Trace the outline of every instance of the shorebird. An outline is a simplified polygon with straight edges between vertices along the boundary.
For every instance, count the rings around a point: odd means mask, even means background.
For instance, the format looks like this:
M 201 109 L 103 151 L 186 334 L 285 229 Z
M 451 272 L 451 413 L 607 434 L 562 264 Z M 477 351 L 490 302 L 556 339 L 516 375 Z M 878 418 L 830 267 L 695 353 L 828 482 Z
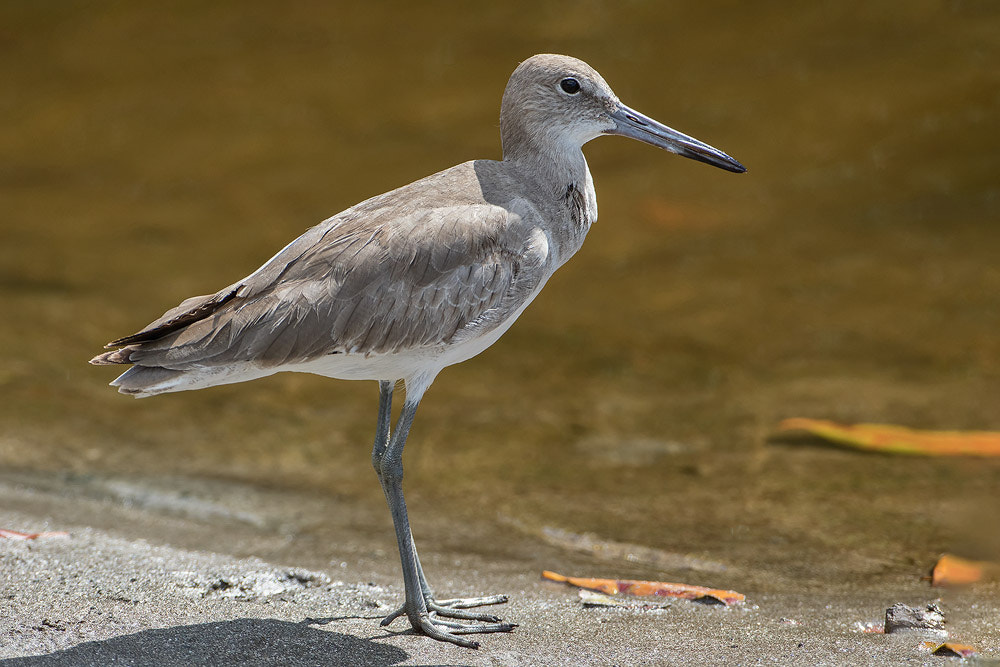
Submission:
M 471 160 L 362 202 L 312 227 L 248 276 L 211 295 L 188 298 L 137 333 L 113 341 L 91 364 L 133 364 L 110 384 L 123 393 L 141 397 L 245 381 L 285 371 L 307 372 L 333 378 L 378 381 L 380 395 L 372 462 L 394 521 L 405 589 L 405 603 L 381 622 L 384 626 L 405 614 L 415 631 L 472 649 L 479 644 L 462 635 L 511 631 L 515 625 L 469 608 L 506 602 L 506 595 L 439 601 L 428 584 L 415 549 L 403 494 L 402 451 L 422 397 L 442 368 L 472 358 L 498 340 L 537 295 L 553 272 L 578 251 L 597 216 L 596 190 L 581 146 L 602 134 L 626 136 L 732 172 L 747 171 L 740 163 L 717 149 L 670 128 L 622 104 L 599 73 L 579 59 L 545 53 L 531 57 L 514 70 L 503 94 L 500 118 L 502 160 Z M 401 379 L 405 400 L 394 427 L 390 428 L 393 395 Z

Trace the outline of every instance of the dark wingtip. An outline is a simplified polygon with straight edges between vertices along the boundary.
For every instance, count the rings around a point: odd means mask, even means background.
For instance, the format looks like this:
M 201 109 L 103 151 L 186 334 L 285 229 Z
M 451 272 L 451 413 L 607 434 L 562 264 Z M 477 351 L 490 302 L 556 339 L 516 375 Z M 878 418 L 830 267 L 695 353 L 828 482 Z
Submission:
M 89 360 L 88 364 L 95 365 L 111 365 L 113 362 L 108 361 L 106 358 L 109 353 L 105 353 L 96 356 Z
M 129 359 L 129 351 L 124 349 L 118 349 L 100 354 L 88 361 L 92 365 L 105 365 L 128 364 L 132 362 Z

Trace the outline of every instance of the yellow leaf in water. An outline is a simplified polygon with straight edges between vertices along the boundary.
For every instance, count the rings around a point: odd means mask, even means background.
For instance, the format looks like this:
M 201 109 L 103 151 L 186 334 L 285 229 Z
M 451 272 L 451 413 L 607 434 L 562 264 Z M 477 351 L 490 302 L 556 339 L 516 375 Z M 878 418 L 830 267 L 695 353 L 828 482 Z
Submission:
M 623 580 L 596 578 L 569 577 L 549 571 L 543 571 L 542 576 L 546 579 L 612 595 L 620 595 L 673 597 L 721 603 L 727 606 L 742 603 L 745 599 L 744 595 L 734 591 L 712 589 L 704 587 L 684 584 L 635 580 Z
M 987 457 L 1000 456 L 1000 432 L 970 431 L 926 431 L 891 425 L 873 424 L 842 425 L 830 421 L 804 418 L 793 418 L 782 421 L 778 426 L 781 431 L 802 430 L 836 443 L 860 449 L 891 453 L 937 456 L 974 456 Z

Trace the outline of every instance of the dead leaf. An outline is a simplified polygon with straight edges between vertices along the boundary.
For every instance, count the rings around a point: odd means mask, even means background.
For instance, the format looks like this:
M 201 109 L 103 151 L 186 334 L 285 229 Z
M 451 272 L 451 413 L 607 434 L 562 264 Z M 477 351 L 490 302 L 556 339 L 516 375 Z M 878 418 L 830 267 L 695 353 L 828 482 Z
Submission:
M 831 421 L 805 418 L 792 418 L 781 421 L 778 428 L 782 431 L 802 430 L 836 443 L 860 449 L 890 453 L 935 456 L 970 456 L 989 457 L 1000 456 L 1000 432 L 972 431 L 928 431 L 911 429 L 895 425 L 873 424 L 842 425 Z
M 68 536 L 68 533 L 60 531 L 52 532 L 27 533 L 5 529 L 0 529 L 0 538 L 4 538 L 20 540 L 30 540 L 48 537 L 59 537 Z
M 720 603 L 728 606 L 741 603 L 746 599 L 744 595 L 733 591 L 712 589 L 706 587 L 675 583 L 594 578 L 569 577 L 549 571 L 543 571 L 542 576 L 546 579 L 571 585 L 581 588 L 598 591 L 610 595 L 619 595 L 675 597 L 693 600 Z
M 966 585 L 986 579 L 997 577 L 1000 573 L 1000 563 L 994 563 L 983 561 L 973 561 L 948 554 L 944 554 L 934 566 L 931 575 L 931 585 L 944 587 Z
M 973 646 L 949 642 L 938 644 L 932 641 L 927 641 L 922 644 L 934 655 L 953 657 L 968 658 L 974 656 L 977 651 Z

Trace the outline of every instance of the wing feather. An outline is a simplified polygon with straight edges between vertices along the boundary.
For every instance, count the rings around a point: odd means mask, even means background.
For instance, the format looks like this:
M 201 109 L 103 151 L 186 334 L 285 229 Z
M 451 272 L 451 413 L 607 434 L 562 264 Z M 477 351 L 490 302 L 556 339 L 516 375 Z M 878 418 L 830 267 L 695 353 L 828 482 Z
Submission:
M 307 231 L 248 277 L 213 295 L 190 298 L 136 334 L 111 343 L 125 348 L 97 357 L 96 363 L 133 363 L 179 370 L 245 361 L 274 365 L 305 361 L 329 354 L 389 354 L 403 350 L 444 345 L 500 325 L 520 309 L 550 273 L 548 247 L 531 206 L 522 200 L 500 206 L 466 194 L 478 190 L 473 170 L 459 167 L 358 204 Z M 443 178 L 464 179 L 452 191 L 467 193 L 446 205 L 414 207 L 414 203 L 440 200 Z
M 242 361 L 274 365 L 303 361 L 334 353 L 386 354 L 413 348 L 446 344 L 471 324 L 480 329 L 503 322 L 534 289 L 542 278 L 543 257 L 529 257 L 530 273 L 523 272 L 524 259 L 533 251 L 523 233 L 511 234 L 511 227 L 521 223 L 500 207 L 468 206 L 426 212 L 417 225 L 397 225 L 345 242 L 317 245 L 303 250 L 280 270 L 265 269 L 212 298 L 220 305 L 209 316 L 195 320 L 193 314 L 159 318 L 168 324 L 158 339 L 123 339 L 126 343 L 140 342 L 128 355 L 129 362 L 177 369 Z M 152 336 L 157 328 L 150 326 L 139 335 Z M 172 323 L 193 320 L 174 330 Z

